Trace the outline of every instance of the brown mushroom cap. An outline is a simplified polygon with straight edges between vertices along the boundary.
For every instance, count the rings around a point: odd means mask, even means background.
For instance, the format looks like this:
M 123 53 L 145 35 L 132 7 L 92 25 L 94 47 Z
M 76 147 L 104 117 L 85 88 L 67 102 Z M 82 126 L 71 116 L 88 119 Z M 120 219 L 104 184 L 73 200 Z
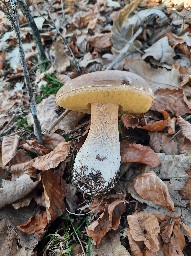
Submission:
M 110 70 L 106 71 L 97 71 L 93 73 L 82 75 L 70 81 L 59 90 L 56 96 L 56 101 L 58 105 L 67 109 L 88 113 L 90 113 L 90 103 L 112 103 L 120 105 L 120 110 L 128 111 L 130 113 L 144 113 L 148 111 L 152 104 L 153 98 L 153 94 L 147 82 L 139 76 L 135 74 L 129 72 L 116 70 Z

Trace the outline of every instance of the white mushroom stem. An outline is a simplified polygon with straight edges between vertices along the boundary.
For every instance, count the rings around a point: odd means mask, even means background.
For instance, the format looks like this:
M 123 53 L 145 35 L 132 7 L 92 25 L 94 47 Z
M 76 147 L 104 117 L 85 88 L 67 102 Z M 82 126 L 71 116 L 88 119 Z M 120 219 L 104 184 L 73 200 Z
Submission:
M 74 179 L 78 180 L 78 175 L 80 176 L 79 181 L 83 178 L 89 177 L 95 177 L 93 181 L 89 178 L 89 186 L 94 185 L 98 188 L 97 189 L 106 188 L 109 183 L 115 178 L 120 166 L 120 148 L 118 126 L 118 110 L 119 106 L 115 104 L 109 103 L 92 103 L 91 106 L 91 124 L 89 133 L 87 138 L 85 142 L 79 151 L 76 157 L 74 166 L 75 174 Z M 101 178 L 101 185 L 99 179 L 96 181 L 96 175 Z M 96 191 L 96 187 L 91 189 Z

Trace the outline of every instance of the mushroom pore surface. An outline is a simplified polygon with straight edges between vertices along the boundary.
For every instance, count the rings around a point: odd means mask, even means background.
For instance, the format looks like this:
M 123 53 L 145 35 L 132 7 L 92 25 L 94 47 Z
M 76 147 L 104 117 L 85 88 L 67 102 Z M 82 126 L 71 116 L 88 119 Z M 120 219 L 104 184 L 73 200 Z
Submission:
M 59 90 L 56 97 L 57 104 L 69 109 L 89 113 L 91 112 L 91 126 L 87 137 L 83 145 L 77 154 L 75 161 L 73 175 L 73 181 L 80 189 L 88 194 L 98 194 L 107 192 L 114 184 L 120 167 L 120 148 L 118 126 L 118 112 L 120 108 L 131 113 L 143 113 L 149 110 L 151 106 L 153 98 L 152 92 L 147 82 L 140 77 L 129 72 L 111 70 L 113 71 L 100 71 L 84 75 L 70 81 Z

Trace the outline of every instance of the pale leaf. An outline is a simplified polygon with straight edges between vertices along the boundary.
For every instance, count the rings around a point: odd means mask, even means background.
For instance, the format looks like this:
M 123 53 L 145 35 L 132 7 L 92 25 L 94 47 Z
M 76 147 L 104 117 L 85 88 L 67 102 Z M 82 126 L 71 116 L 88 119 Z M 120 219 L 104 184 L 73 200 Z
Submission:
M 146 55 L 145 53 L 142 57 L 144 59 L 148 57 L 149 56 L 151 56 L 158 61 L 162 63 L 166 63 L 170 65 L 171 65 L 174 63 L 174 59 L 173 58 L 175 55 L 175 53 L 172 47 L 169 45 L 167 36 L 165 36 L 157 41 L 157 42 L 147 49 L 145 51 Z
M 6 205 L 13 203 L 23 197 L 30 193 L 37 185 L 39 182 L 39 180 L 35 181 L 32 180 L 28 174 L 23 174 L 15 180 L 11 181 L 7 180 L 2 180 L 2 186 L 0 189 L 0 208 L 4 207 Z
M 188 121 L 184 120 L 180 115 L 177 119 L 177 121 L 178 123 L 181 128 L 183 134 L 187 139 L 191 141 L 191 125 Z
M 16 135 L 5 136 L 3 137 L 2 146 L 2 162 L 4 166 L 8 164 L 13 158 L 16 155 L 17 149 L 19 142 L 19 136 L 15 134 Z

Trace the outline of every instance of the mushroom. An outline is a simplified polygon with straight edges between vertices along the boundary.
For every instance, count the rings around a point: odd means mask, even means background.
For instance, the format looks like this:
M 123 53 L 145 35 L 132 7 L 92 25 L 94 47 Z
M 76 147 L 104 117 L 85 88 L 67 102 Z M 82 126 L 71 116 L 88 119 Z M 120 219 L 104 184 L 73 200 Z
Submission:
M 153 94 L 147 82 L 137 75 L 126 71 L 110 70 L 105 71 L 99 71 L 88 74 L 82 75 L 70 81 L 59 90 L 56 96 L 56 101 L 59 106 L 72 110 L 88 113 L 91 113 L 91 126 L 87 138 L 77 154 L 75 159 L 73 177 L 73 181 L 80 189 L 88 194 L 95 194 L 104 193 L 114 186 L 120 166 L 120 148 L 118 126 L 118 111 L 121 110 L 126 111 L 129 113 L 145 113 L 151 107 L 153 99 Z

